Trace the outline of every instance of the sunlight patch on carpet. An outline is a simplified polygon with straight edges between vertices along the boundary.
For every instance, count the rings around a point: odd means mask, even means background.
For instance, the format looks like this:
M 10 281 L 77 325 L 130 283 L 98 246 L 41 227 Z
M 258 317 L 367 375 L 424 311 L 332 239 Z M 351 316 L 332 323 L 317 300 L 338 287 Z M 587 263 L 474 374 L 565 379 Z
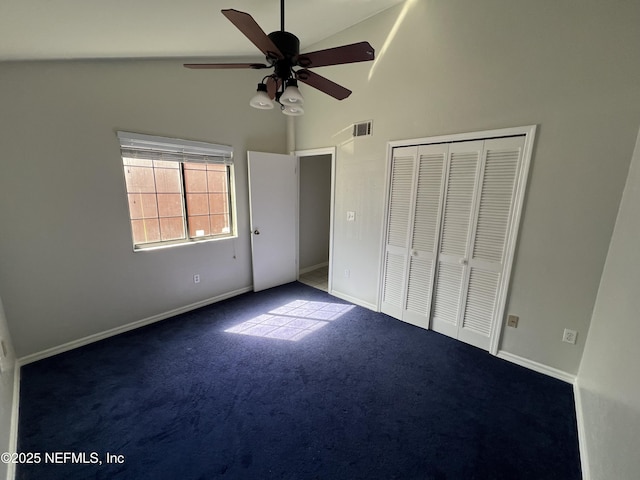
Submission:
M 226 330 L 224 332 L 287 340 L 296 341 L 325 326 L 330 322 L 338 318 L 355 306 L 336 303 L 296 300 L 272 310 L 265 314 L 257 316 Z

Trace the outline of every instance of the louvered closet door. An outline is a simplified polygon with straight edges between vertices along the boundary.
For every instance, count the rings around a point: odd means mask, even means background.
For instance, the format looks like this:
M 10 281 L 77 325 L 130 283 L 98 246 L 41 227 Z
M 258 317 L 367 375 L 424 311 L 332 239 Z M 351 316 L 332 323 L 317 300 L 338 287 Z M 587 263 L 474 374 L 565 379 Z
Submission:
M 471 236 L 476 188 L 484 142 L 480 141 L 453 143 L 449 149 L 447 179 L 445 187 L 444 200 L 435 286 L 433 301 L 431 329 L 457 339 L 461 316 L 461 306 L 465 290 L 465 279 L 468 267 L 467 258 Z
M 489 349 L 490 336 L 499 319 L 498 305 L 505 301 L 498 297 L 502 279 L 504 275 L 506 247 L 513 214 L 513 204 L 522 156 L 524 137 L 505 138 L 486 140 L 483 153 L 482 172 L 478 184 L 478 200 L 474 206 L 474 226 L 469 247 L 469 258 L 465 281 L 466 292 L 460 308 L 463 313 L 457 339 L 484 349 Z
M 425 328 L 429 327 L 430 312 L 434 273 L 438 246 L 446 156 L 450 147 L 446 144 L 419 146 L 415 187 L 416 193 L 410 230 L 407 280 L 406 293 L 402 320 Z
M 384 267 L 381 311 L 401 320 L 404 307 L 406 276 L 406 267 L 408 252 L 410 222 L 415 195 L 415 170 L 418 147 L 402 147 L 393 150 L 391 172 Z

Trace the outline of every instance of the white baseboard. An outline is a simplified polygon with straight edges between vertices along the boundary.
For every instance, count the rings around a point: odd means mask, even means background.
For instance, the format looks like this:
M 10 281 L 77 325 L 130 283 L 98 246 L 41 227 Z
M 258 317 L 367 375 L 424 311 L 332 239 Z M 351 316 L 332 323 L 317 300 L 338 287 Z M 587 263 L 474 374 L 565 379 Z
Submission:
M 338 298 L 374 311 L 378 311 L 376 305 L 371 303 L 365 302 L 360 299 L 351 296 L 340 292 L 335 290 L 331 290 L 333 291 L 327 292 Z
M 14 369 L 14 375 L 13 396 L 11 412 L 10 437 L 9 452 L 17 452 L 18 431 L 19 409 L 20 383 L 20 366 L 18 361 L 16 359 Z M 9 463 L 7 471 L 7 480 L 14 480 L 16 473 L 16 465 L 13 463 Z
M 552 377 L 566 382 L 571 384 L 575 384 L 575 375 L 573 375 L 555 368 L 543 364 L 502 350 L 497 352 L 497 357 L 508 361 L 540 373 L 542 373 Z
M 578 378 L 574 383 L 574 394 L 576 413 L 580 459 L 581 463 L 582 477 L 583 480 L 590 480 L 590 474 L 587 449 L 586 436 L 582 404 L 581 391 Z
M 137 321 L 98 333 L 32 354 L 18 359 L 18 364 L 21 366 L 46 358 L 120 334 L 132 330 L 196 309 L 205 306 L 254 290 L 252 285 L 241 289 L 236 290 L 165 312 Z
M 303 275 L 304 274 L 315 270 L 321 268 L 328 266 L 328 262 L 329 261 L 325 262 L 307 267 L 301 268 L 299 271 L 299 275 Z

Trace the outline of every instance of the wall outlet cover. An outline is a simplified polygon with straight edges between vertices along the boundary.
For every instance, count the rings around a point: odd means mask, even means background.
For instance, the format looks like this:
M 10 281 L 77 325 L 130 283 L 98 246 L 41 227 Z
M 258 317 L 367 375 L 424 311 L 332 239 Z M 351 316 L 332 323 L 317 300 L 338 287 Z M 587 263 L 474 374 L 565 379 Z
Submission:
M 563 337 L 562 340 L 567 343 L 574 344 L 576 343 L 577 335 L 577 331 L 568 329 L 564 329 Z

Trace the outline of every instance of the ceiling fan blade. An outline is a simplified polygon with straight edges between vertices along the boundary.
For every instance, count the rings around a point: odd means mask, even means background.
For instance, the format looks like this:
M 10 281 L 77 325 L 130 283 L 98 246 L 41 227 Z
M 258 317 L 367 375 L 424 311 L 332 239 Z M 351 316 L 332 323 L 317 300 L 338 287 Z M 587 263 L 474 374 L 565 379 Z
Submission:
M 375 57 L 375 50 L 367 41 L 303 54 L 298 57 L 298 65 L 304 68 L 309 68 L 358 62 L 367 61 L 372 61 Z
M 203 64 L 184 64 L 184 67 L 192 69 L 243 69 L 247 68 L 254 69 L 258 69 L 269 68 L 266 64 L 248 63 L 221 63 L 209 64 L 205 63 Z
M 276 93 L 281 86 L 282 82 L 282 79 L 278 78 L 277 80 L 273 78 L 275 77 L 269 76 L 266 82 L 267 88 L 267 92 L 269 96 L 273 101 L 274 97 L 275 99 Z
M 267 56 L 279 59 L 284 58 L 279 49 L 250 15 L 244 12 L 238 11 L 234 9 L 224 9 L 220 11 L 227 18 L 260 50 Z
M 348 97 L 352 92 L 344 87 L 328 79 L 309 70 L 304 69 L 296 71 L 296 76 L 298 80 L 319 90 L 339 100 L 342 100 Z

